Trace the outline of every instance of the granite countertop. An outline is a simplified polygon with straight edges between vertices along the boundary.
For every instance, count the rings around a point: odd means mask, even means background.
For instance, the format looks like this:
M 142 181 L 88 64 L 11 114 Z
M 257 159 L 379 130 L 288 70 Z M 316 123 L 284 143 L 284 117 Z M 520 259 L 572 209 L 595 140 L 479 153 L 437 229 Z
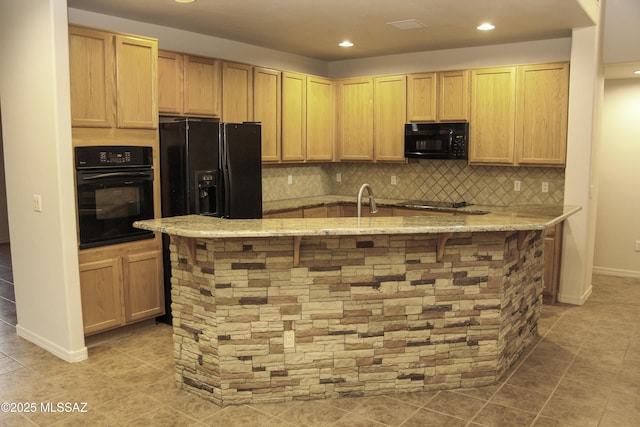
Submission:
M 304 218 L 238 219 L 226 219 L 196 215 L 191 215 L 140 221 L 134 222 L 134 227 L 183 237 L 206 238 L 225 238 L 248 237 L 340 235 L 404 234 L 497 231 L 543 230 L 560 222 L 582 209 L 577 206 L 560 206 L 538 205 L 516 206 L 486 206 L 473 205 L 454 209 L 461 214 L 448 216 L 410 216 L 382 217 Z M 325 204 L 353 202 L 353 198 L 338 196 L 324 196 L 316 198 L 295 199 L 299 201 L 267 202 L 264 207 L 265 212 L 269 211 L 318 206 Z M 399 205 L 390 200 L 375 200 L 380 205 Z

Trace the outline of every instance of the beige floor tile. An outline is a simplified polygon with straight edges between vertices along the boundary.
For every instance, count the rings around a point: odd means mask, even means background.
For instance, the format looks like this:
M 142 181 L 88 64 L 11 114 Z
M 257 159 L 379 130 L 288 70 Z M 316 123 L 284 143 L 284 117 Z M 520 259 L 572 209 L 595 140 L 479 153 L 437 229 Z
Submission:
M 427 426 L 450 427 L 463 427 L 468 423 L 464 420 L 435 412 L 427 409 L 420 409 L 412 415 L 401 427 L 423 427 Z
M 245 405 L 239 405 L 226 407 L 212 416 L 201 421 L 209 427 L 233 427 L 258 426 L 268 422 L 272 417 Z M 297 426 L 302 426 L 298 422 Z
M 0 425 L 4 427 L 24 427 L 35 426 L 38 425 L 34 423 L 27 418 L 24 417 L 20 414 L 14 413 L 9 414 L 0 415 Z
M 98 404 L 94 409 L 121 424 L 124 424 L 130 421 L 162 407 L 162 403 L 143 393 L 135 392 L 131 394 L 123 395 L 106 402 Z
M 528 426 L 533 422 L 536 417 L 536 415 L 532 413 L 522 411 L 493 403 L 489 403 L 484 407 L 482 408 L 478 414 L 474 417 L 473 422 L 489 427 L 502 427 L 506 426 L 513 427 Z
M 610 386 L 606 386 L 601 384 L 596 384 L 579 380 L 575 380 L 569 377 L 565 377 L 560 382 L 553 395 L 555 397 L 560 397 L 580 402 L 589 404 L 595 407 L 601 407 L 605 404 L 610 392 Z
M 122 381 L 131 386 L 137 388 L 143 388 L 149 385 L 157 382 L 168 377 L 173 377 L 173 373 L 168 373 L 160 370 L 150 365 L 145 364 L 135 368 L 113 376 L 113 378 Z
M 485 405 L 486 401 L 450 391 L 441 392 L 427 403 L 425 407 L 430 410 L 448 415 L 465 420 L 471 420 L 481 408 Z
M 531 389 L 506 384 L 489 400 L 494 403 L 532 413 L 538 413 L 551 395 L 551 393 L 542 393 L 531 390 Z
M 336 422 L 349 412 L 338 408 L 326 401 L 305 401 L 292 406 L 285 411 L 279 414 L 278 418 L 282 419 L 290 423 L 302 426 L 312 425 L 313 426 L 329 426 Z
M 126 426 L 132 426 L 147 427 L 151 426 L 156 427 L 174 427 L 176 426 L 185 427 L 201 425 L 198 420 L 188 416 L 181 412 L 178 412 L 165 407 L 160 407 L 159 409 L 151 411 L 126 423 Z
M 603 412 L 603 406 L 593 406 L 587 403 L 583 403 L 568 399 L 556 396 L 547 403 L 541 412 L 541 415 L 560 421 L 568 426 L 586 427 L 597 426 L 600 418 Z
M 0 375 L 13 371 L 20 369 L 26 367 L 13 359 L 9 357 L 4 355 L 0 355 Z
M 636 417 L 632 417 L 627 414 L 606 410 L 602 417 L 598 426 L 601 427 L 637 427 L 640 423 L 640 418 Z
M 369 399 L 355 409 L 352 413 L 367 419 L 391 426 L 399 426 L 417 411 L 419 407 L 406 402 L 400 401 L 383 396 L 377 396 Z

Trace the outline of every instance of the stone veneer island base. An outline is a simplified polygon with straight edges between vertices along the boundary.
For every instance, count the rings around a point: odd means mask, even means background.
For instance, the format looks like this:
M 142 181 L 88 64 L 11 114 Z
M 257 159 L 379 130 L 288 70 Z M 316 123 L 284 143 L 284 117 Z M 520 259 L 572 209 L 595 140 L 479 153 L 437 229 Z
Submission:
M 358 396 L 489 385 L 494 384 L 536 337 L 543 289 L 543 230 L 525 232 L 485 232 L 453 233 L 449 238 L 440 261 L 436 260 L 438 240 L 435 234 L 401 235 L 305 236 L 299 245 L 299 260 L 294 260 L 294 237 L 199 239 L 195 240 L 195 260 L 190 260 L 181 239 L 172 236 L 172 304 L 177 381 L 179 386 L 220 405 Z

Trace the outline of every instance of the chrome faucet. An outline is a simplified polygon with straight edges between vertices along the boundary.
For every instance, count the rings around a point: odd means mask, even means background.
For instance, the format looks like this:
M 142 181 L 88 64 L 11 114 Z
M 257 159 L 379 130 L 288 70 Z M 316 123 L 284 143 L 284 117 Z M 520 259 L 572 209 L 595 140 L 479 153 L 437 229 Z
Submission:
M 368 189 L 370 208 L 370 212 L 373 214 L 377 212 L 377 208 L 372 188 L 369 184 L 365 183 L 360 188 L 357 198 L 357 217 L 361 219 L 361 214 L 362 196 L 365 189 Z

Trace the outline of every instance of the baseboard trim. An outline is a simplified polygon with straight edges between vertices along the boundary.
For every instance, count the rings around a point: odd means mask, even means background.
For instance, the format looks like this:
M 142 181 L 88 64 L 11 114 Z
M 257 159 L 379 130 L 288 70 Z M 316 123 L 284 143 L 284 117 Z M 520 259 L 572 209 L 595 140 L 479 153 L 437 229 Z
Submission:
M 592 286 L 589 287 L 582 296 L 577 297 L 573 296 L 569 296 L 558 292 L 557 298 L 557 302 L 575 305 L 582 305 L 588 300 L 592 293 Z
M 615 269 L 603 267 L 597 267 L 593 266 L 593 273 L 621 277 L 640 278 L 640 271 L 636 271 L 619 269 Z
M 85 345 L 81 349 L 74 351 L 70 351 L 54 343 L 27 329 L 22 327 L 19 324 L 15 326 L 17 335 L 46 350 L 58 357 L 70 363 L 78 362 L 88 358 L 88 351 Z

